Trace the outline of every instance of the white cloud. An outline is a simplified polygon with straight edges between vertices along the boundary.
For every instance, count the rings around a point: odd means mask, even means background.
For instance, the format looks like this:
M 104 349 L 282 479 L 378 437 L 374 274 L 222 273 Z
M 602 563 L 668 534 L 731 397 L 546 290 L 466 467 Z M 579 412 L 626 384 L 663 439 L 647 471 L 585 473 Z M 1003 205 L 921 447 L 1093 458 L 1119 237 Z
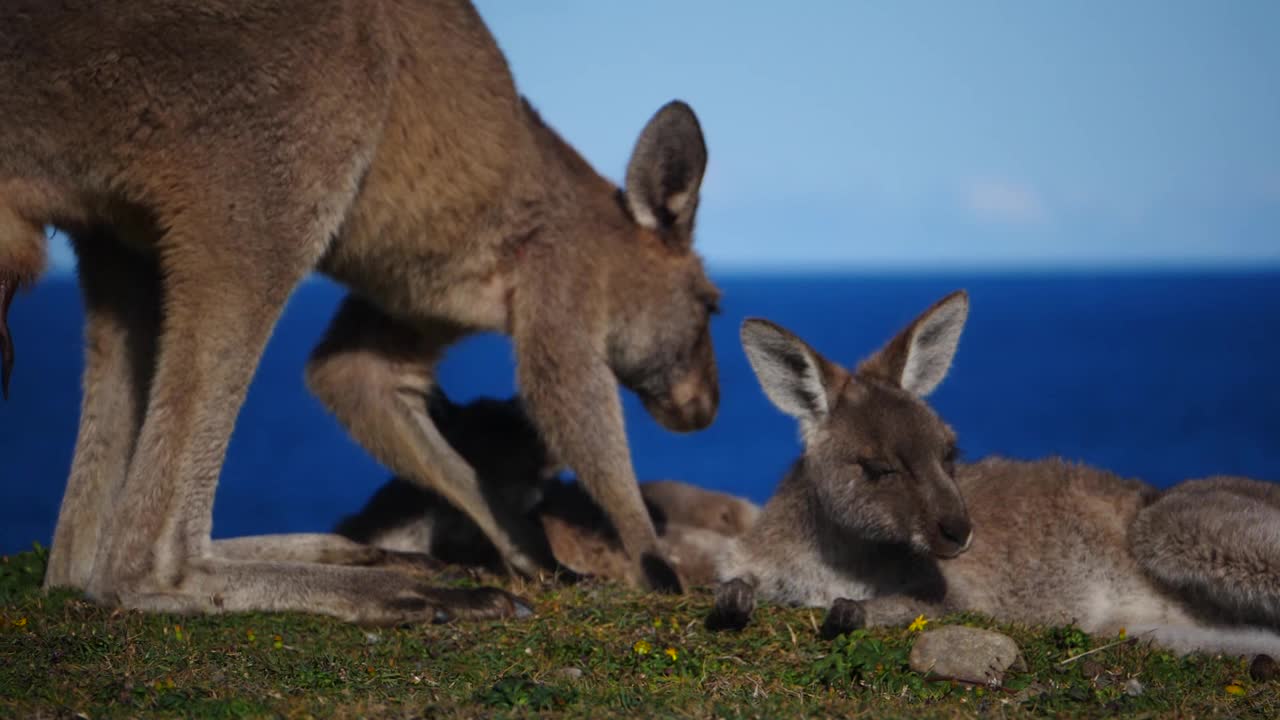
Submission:
M 964 205 L 978 220 L 1011 224 L 1028 224 L 1042 222 L 1046 216 L 1046 211 L 1037 191 L 1025 184 L 997 179 L 983 179 L 970 182 L 965 189 Z

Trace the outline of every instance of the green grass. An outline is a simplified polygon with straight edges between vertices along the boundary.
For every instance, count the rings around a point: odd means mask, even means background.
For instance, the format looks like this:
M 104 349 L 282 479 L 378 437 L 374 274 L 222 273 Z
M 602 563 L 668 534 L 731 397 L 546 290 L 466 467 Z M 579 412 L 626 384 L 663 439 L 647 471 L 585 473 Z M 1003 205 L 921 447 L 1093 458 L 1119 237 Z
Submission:
M 525 621 L 470 623 L 371 630 L 319 617 L 277 614 L 240 614 L 204 617 L 147 615 L 98 607 L 69 592 L 44 593 L 39 589 L 46 553 L 38 550 L 0 559 L 0 717 L 352 717 L 599 716 L 778 717 L 1110 717 L 1118 714 L 1151 717 L 1280 717 L 1280 683 L 1251 682 L 1246 664 L 1237 658 L 1177 657 L 1127 642 L 1062 666 L 1059 661 L 1116 638 L 1090 638 L 1074 628 L 1032 628 L 996 625 L 977 615 L 930 619 L 930 627 L 957 622 L 1002 630 L 1019 642 L 1028 671 L 1009 675 L 1003 689 L 979 688 L 925 678 L 906 669 L 907 655 L 915 634 L 905 629 L 859 632 L 827 643 L 816 638 L 821 612 L 764 606 L 742 633 L 709 634 L 701 625 L 712 599 L 705 591 L 678 597 L 646 595 L 601 582 L 574 586 L 522 585 L 513 588 L 536 602 L 537 616 Z M 1129 679 L 1136 678 L 1146 690 L 1135 698 L 1124 691 Z

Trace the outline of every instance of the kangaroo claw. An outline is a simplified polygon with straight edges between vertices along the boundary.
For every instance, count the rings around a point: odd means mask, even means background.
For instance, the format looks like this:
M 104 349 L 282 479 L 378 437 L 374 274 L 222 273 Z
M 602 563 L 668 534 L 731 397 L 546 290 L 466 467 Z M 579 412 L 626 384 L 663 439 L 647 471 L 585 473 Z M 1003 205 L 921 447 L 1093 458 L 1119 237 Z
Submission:
M 0 396 L 7 400 L 10 379 L 14 362 L 14 351 L 12 339 L 7 324 L 7 315 L 12 300 L 17 289 L 17 280 L 0 276 Z

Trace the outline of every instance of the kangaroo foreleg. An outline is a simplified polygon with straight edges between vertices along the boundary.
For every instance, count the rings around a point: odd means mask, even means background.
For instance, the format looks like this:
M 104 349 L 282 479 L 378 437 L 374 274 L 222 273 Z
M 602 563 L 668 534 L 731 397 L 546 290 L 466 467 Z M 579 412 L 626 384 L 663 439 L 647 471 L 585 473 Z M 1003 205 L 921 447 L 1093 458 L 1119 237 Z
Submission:
M 517 359 L 517 376 L 523 402 L 555 458 L 574 470 L 581 483 L 604 511 L 617 532 L 632 568 L 631 581 L 640 586 L 668 592 L 681 592 L 679 577 L 660 553 L 655 528 L 646 509 L 634 473 L 624 426 L 617 382 L 603 356 L 606 350 L 593 346 L 585 329 L 557 327 L 554 308 L 532 307 L 533 301 L 526 299 L 515 322 L 514 340 Z

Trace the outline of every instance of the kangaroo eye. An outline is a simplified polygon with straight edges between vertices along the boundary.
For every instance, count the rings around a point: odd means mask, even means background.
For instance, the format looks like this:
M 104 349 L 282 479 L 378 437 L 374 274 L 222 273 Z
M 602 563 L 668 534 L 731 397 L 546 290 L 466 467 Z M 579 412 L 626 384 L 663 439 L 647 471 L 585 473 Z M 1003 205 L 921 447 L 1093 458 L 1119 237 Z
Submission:
M 951 447 L 945 455 L 942 462 L 943 467 L 947 474 L 954 477 L 955 473 L 955 465 L 957 461 L 962 455 L 962 451 L 956 447 Z
M 704 289 L 695 289 L 694 294 L 697 301 L 701 302 L 709 315 L 718 315 L 721 313 L 720 302 L 720 293 L 712 288 L 706 288 Z
M 891 465 L 887 463 L 875 460 L 859 460 L 858 463 L 867 479 L 873 481 L 893 476 L 897 474 L 897 469 Z

